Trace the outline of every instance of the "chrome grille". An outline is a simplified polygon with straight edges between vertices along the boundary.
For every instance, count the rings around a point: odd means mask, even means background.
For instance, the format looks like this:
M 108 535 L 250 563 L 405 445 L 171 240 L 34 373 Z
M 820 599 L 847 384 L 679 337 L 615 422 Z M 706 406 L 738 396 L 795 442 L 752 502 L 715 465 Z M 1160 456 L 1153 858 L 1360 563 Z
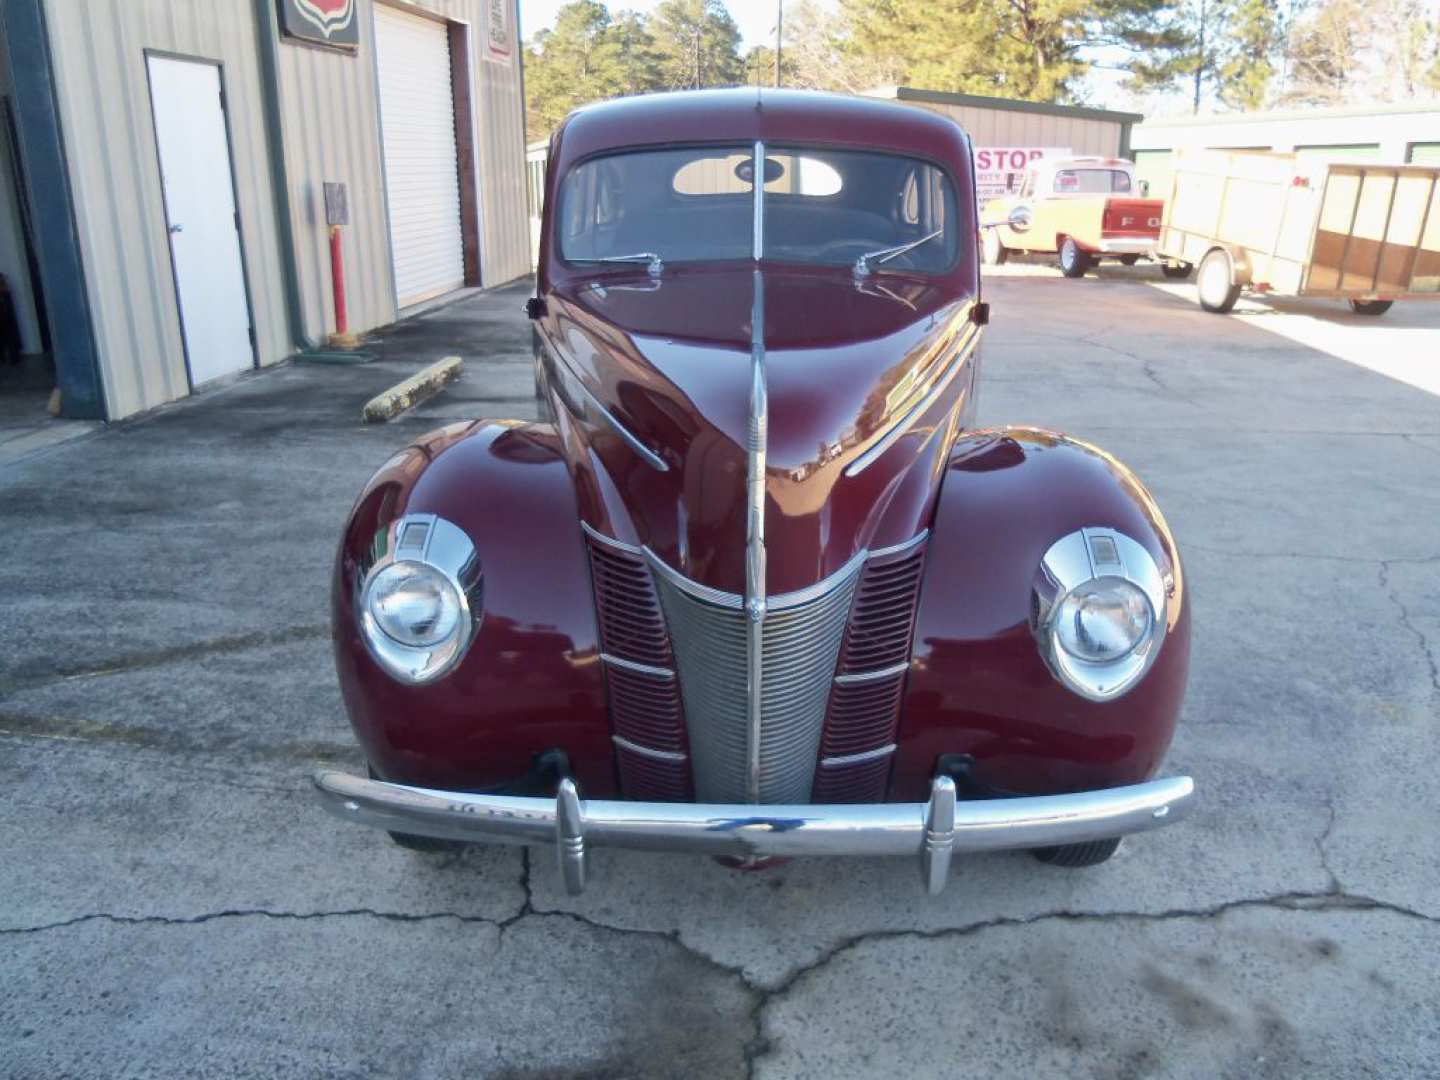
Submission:
M 586 528 L 610 717 L 622 790 L 629 799 L 679 802 L 691 797 L 690 772 L 681 699 L 666 627 L 649 569 L 639 551 Z
M 767 599 L 762 658 L 759 801 L 766 803 L 804 803 L 810 800 L 827 702 L 863 558 L 862 554 L 830 577 L 808 589 Z M 746 693 L 747 626 L 742 597 L 699 586 L 651 556 L 650 560 L 669 631 L 685 708 L 696 798 L 703 801 L 738 803 L 748 801 L 749 740 Z
M 840 803 L 877 801 L 885 797 L 908 667 L 928 533 L 922 533 L 908 543 L 871 553 L 858 585 L 829 703 L 813 794 L 814 802 Z

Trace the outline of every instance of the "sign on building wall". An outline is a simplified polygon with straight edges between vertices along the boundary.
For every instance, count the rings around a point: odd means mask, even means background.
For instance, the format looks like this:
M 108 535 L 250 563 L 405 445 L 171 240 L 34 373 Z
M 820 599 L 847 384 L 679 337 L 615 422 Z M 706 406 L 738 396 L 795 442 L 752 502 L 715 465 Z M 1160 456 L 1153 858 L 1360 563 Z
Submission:
M 486 58 L 494 62 L 507 64 L 512 61 L 515 49 L 513 12 L 514 0 L 486 0 Z
M 1071 148 L 1045 147 L 980 147 L 975 150 L 977 201 L 983 205 L 986 201 L 1017 192 L 1023 182 L 1026 171 L 1035 162 L 1044 158 L 1060 158 L 1073 156 Z
M 357 50 L 359 42 L 359 30 L 357 12 L 357 0 L 279 0 L 279 26 L 283 37 L 308 43 L 350 51 Z

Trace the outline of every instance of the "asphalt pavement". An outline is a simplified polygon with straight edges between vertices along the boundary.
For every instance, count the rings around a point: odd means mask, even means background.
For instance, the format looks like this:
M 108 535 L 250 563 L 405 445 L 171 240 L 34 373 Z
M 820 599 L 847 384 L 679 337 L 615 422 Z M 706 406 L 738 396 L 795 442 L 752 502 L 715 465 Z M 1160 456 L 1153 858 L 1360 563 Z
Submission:
M 322 814 L 307 779 L 318 764 L 360 768 L 328 655 L 328 574 L 344 516 L 366 476 L 413 435 L 456 418 L 535 415 L 523 284 L 444 308 L 379 335 L 376 363 L 361 367 L 284 366 L 0 468 L 0 1076 L 930 1077 L 1435 1076 L 1440 1056 L 1440 466 L 1440 305 L 1403 304 L 1374 321 L 1330 303 L 1247 305 L 1229 318 L 1205 314 L 1153 268 L 1108 269 L 1078 282 L 1023 265 L 991 277 L 981 420 L 1057 427 L 1102 444 L 1140 471 L 1167 514 L 1186 560 L 1195 608 L 1191 689 L 1166 772 L 1194 775 L 1201 802 L 1190 821 L 1128 842 L 1102 867 L 1059 871 L 1018 852 L 964 858 L 942 897 L 926 897 L 910 862 L 813 860 L 746 875 L 701 858 L 595 851 L 589 891 L 566 897 L 547 849 L 471 848 L 460 854 L 418 855 Z M 449 353 L 465 358 L 464 377 L 391 424 L 361 425 L 360 405 L 391 383 Z

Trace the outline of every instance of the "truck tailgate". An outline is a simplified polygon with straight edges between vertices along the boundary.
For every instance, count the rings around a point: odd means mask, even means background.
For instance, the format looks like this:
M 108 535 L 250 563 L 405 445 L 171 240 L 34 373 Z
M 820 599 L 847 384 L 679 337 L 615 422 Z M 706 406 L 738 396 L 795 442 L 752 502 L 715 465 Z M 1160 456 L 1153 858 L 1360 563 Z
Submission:
M 1107 200 L 1102 220 L 1102 237 L 1158 237 L 1160 229 L 1164 204 L 1163 200 L 1143 198 L 1112 197 Z

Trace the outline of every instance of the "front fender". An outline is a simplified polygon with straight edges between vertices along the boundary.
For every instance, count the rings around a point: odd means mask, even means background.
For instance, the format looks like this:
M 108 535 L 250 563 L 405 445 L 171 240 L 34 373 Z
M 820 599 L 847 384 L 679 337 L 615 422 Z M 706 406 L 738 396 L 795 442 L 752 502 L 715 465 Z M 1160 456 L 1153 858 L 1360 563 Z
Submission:
M 1139 783 L 1155 773 L 1173 737 L 1188 671 L 1190 614 L 1186 583 L 1175 542 L 1152 497 L 1131 470 L 1098 448 L 1053 432 L 1012 428 L 971 433 L 957 441 L 944 477 L 927 558 L 890 797 L 913 800 L 928 789 L 940 754 L 963 753 L 974 757 L 973 777 L 981 786 L 1018 794 L 1048 794 Z M 1032 583 L 1043 553 L 1059 538 L 1085 526 L 1110 526 L 1141 543 L 1170 577 L 1167 635 L 1152 668 L 1134 689 L 1110 703 L 1086 701 L 1061 685 L 1045 667 L 1030 628 Z
M 389 781 L 469 791 L 493 788 L 525 776 L 538 753 L 558 746 L 569 751 L 581 789 L 600 798 L 616 791 L 591 589 L 573 486 L 552 426 L 479 421 L 440 429 L 395 456 L 374 475 L 351 512 L 337 557 L 332 592 L 334 651 L 341 689 L 355 732 L 376 772 Z M 483 612 L 478 630 L 461 664 L 433 683 L 416 687 L 397 682 L 375 663 L 365 646 L 354 614 L 358 588 L 375 534 L 406 513 L 435 513 L 462 528 L 475 545 L 484 579 Z

